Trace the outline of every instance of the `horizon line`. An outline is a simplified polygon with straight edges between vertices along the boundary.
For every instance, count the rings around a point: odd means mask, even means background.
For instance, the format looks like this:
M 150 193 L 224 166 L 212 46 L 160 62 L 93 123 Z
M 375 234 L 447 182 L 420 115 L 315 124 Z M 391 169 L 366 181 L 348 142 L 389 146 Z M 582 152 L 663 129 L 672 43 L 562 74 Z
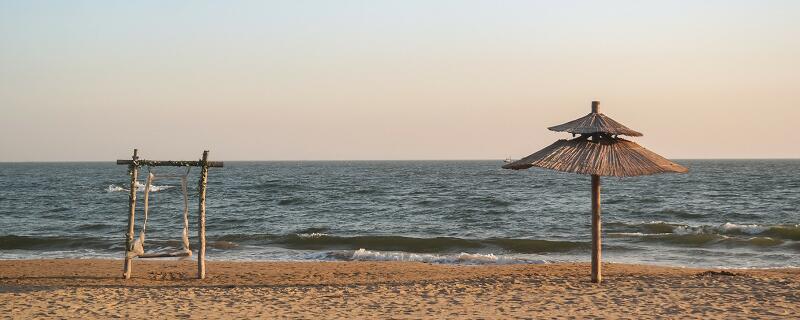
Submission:
M 500 158 L 492 159 L 260 159 L 256 160 L 254 159 L 214 160 L 212 161 L 238 162 L 391 162 L 414 161 L 502 161 L 506 159 Z M 112 160 L 35 160 L 13 161 L 0 161 L 0 164 L 25 163 L 100 163 L 109 162 L 114 163 L 116 159 Z M 740 158 L 669 158 L 667 159 L 677 161 L 688 160 L 800 160 L 800 158 L 784 157 L 762 158 L 751 158 L 744 157 Z

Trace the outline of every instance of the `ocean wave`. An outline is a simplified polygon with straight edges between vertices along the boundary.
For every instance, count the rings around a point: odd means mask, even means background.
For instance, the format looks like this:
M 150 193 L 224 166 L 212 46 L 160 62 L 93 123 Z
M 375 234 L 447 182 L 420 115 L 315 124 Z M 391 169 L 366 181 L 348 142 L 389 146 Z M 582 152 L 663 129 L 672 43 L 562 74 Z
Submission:
M 769 237 L 786 240 L 800 240 L 800 225 L 766 225 L 725 223 L 718 226 L 689 226 L 678 228 L 681 233 L 709 233 L 733 236 L 754 236 Z
M 106 240 L 92 237 L 64 237 L 60 236 L 44 237 L 23 236 L 13 235 L 0 236 L 0 249 L 5 250 L 30 250 L 53 249 L 64 249 L 87 248 L 104 249 L 113 244 Z
M 732 248 L 739 247 L 763 247 L 792 246 L 794 241 L 800 240 L 800 225 L 766 225 L 725 223 L 718 225 L 701 225 L 693 226 L 678 224 L 673 224 L 661 221 L 652 221 L 647 223 L 635 224 L 611 223 L 607 235 L 613 238 L 626 238 L 638 242 L 657 243 L 680 246 L 711 247 L 711 246 Z
M 660 221 L 652 221 L 644 223 L 632 224 L 615 222 L 605 224 L 609 233 L 619 235 L 640 233 L 645 235 L 664 234 L 689 235 L 704 235 L 737 236 L 751 236 L 768 237 L 785 240 L 800 240 L 800 224 L 792 225 L 769 225 L 747 224 L 736 224 L 728 222 L 718 225 L 690 225 L 671 223 Z
M 40 251 L 63 250 L 91 249 L 108 252 L 115 251 L 123 252 L 124 248 L 124 238 L 118 238 L 110 239 L 106 238 L 79 236 L 53 236 L 43 237 L 12 235 L 0 236 L 0 250 L 25 250 Z M 176 239 L 153 239 L 148 237 L 145 246 L 146 250 L 158 250 L 172 248 L 179 248 L 181 245 L 181 241 Z M 238 244 L 221 241 L 210 241 L 209 246 L 220 249 L 228 249 L 238 247 Z
M 107 187 L 106 191 L 110 193 L 113 192 L 129 192 L 130 190 L 125 188 L 121 186 L 112 184 Z M 176 187 L 175 186 L 165 185 L 160 186 L 156 185 L 150 185 L 150 192 L 156 192 L 165 190 Z M 145 189 L 145 185 L 137 181 L 136 184 L 137 192 L 143 192 Z
M 303 238 L 317 238 L 329 236 L 325 233 L 319 233 L 315 232 L 313 233 L 298 233 L 297 236 Z
M 330 229 L 330 228 L 323 226 L 321 227 L 311 227 L 302 229 L 295 232 L 297 234 L 304 234 L 323 233 L 327 233 Z
M 499 256 L 491 253 L 485 254 L 463 252 L 456 254 L 423 254 L 403 252 L 388 252 L 368 250 L 362 248 L 353 251 L 348 260 L 355 261 L 407 261 L 431 263 L 446 264 L 468 264 L 472 265 L 495 264 L 535 264 L 548 263 L 544 260 L 530 260 L 511 257 Z
M 218 250 L 255 247 L 274 247 L 295 250 L 330 251 L 351 251 L 361 249 L 378 252 L 402 252 L 412 254 L 430 254 L 451 256 L 466 252 L 505 254 L 536 254 L 584 252 L 590 248 L 589 241 L 576 241 L 506 238 L 415 237 L 392 235 L 362 235 L 344 236 L 332 234 L 327 227 L 314 227 L 286 234 L 232 234 L 209 237 L 210 246 Z M 740 247 L 763 248 L 779 247 L 792 250 L 800 248 L 800 225 L 780 225 L 770 226 L 726 223 L 714 226 L 690 226 L 659 221 L 637 224 L 609 223 L 605 234 L 614 240 L 610 245 L 617 245 L 618 241 L 672 246 L 736 248 Z M 122 240 L 82 236 L 53 236 L 45 237 L 6 235 L 0 237 L 0 250 L 16 250 L 86 249 L 119 250 L 122 246 Z M 166 238 L 148 239 L 148 247 L 152 249 L 158 248 L 180 247 L 178 239 Z M 107 230 L 114 226 L 106 223 L 88 223 L 76 227 L 80 230 L 87 231 Z M 629 245 L 618 245 L 622 249 Z
M 609 233 L 607 235 L 612 238 L 633 238 L 637 241 L 644 242 L 651 242 L 668 243 L 673 245 L 690 246 L 699 246 L 718 245 L 730 247 L 750 246 L 763 247 L 767 247 L 778 246 L 784 244 L 784 240 L 765 236 L 745 237 L 735 237 L 718 234 L 698 233 L 662 233 L 652 234 L 637 232 L 631 233 L 627 232 Z
M 638 232 L 609 232 L 605 235 L 614 238 L 636 237 L 656 236 L 661 235 L 667 235 L 671 233 L 656 233 L 654 234 Z
M 746 246 L 759 247 L 773 247 L 782 245 L 786 241 L 770 237 L 745 237 L 747 238 L 733 237 L 716 234 L 661 234 L 659 235 L 648 235 L 638 238 L 642 241 L 647 242 L 654 242 L 667 243 L 680 246 L 687 246 L 706 247 L 713 246 L 733 248 Z
M 225 250 L 238 248 L 240 246 L 237 243 L 228 241 L 212 241 L 208 243 L 210 247 L 217 249 Z
M 696 212 L 692 212 L 681 210 L 666 209 L 666 210 L 659 211 L 654 214 L 659 215 L 671 217 L 686 218 L 690 219 L 695 218 L 701 217 L 705 216 L 701 213 Z
M 255 245 L 268 245 L 300 250 L 355 250 L 363 248 L 370 250 L 421 253 L 455 253 L 465 251 L 496 251 L 516 253 L 533 253 L 564 252 L 589 248 L 589 242 L 558 241 L 550 240 L 498 238 L 478 239 L 467 239 L 452 237 L 443 237 L 423 238 L 400 236 L 382 235 L 338 236 L 318 231 L 283 235 L 261 234 L 233 234 L 219 237 L 215 240 L 220 240 Z
M 800 240 L 800 225 L 796 225 L 792 226 L 788 225 L 786 226 L 777 226 L 771 227 L 764 231 L 763 234 L 775 237 L 784 239 L 788 239 L 798 241 Z
M 756 234 L 760 234 L 769 229 L 770 227 L 753 224 L 743 225 L 739 225 L 731 223 L 725 223 L 721 225 L 720 224 L 719 229 L 726 233 L 739 233 L 755 235 Z

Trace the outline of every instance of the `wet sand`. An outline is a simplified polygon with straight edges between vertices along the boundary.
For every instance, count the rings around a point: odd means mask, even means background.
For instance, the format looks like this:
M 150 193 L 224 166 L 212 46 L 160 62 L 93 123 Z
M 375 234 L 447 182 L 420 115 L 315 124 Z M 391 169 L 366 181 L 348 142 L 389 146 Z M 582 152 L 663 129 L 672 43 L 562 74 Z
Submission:
M 143 318 L 363 318 L 377 319 L 396 318 L 611 318 L 640 319 L 657 318 L 734 319 L 745 318 L 786 319 L 800 315 L 800 269 L 740 270 L 711 270 L 616 264 L 604 264 L 604 284 L 589 283 L 589 264 L 564 264 L 473 266 L 439 265 L 407 262 L 208 262 L 208 279 L 195 280 L 196 264 L 192 261 L 134 261 L 132 280 L 121 280 L 122 260 L 52 260 L 0 260 L 0 315 L 19 319 L 42 318 L 99 318 L 120 317 Z

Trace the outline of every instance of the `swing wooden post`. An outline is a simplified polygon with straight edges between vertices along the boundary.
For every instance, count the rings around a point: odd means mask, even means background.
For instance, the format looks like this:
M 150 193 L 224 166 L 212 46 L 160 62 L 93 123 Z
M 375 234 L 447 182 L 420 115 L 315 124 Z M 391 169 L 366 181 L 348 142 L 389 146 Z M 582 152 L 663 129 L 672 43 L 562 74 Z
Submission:
M 197 262 L 198 260 L 198 279 L 204 279 L 206 271 L 205 264 L 206 240 L 205 230 L 206 220 L 206 193 L 208 169 L 207 160 L 209 151 L 203 151 L 201 166 L 202 164 L 198 189 L 199 195 L 198 233 L 199 244 Z
M 134 149 L 131 163 L 129 166 L 129 173 L 131 176 L 130 182 L 129 205 L 128 228 L 127 227 L 125 246 L 126 249 L 124 261 L 124 268 L 123 275 L 124 279 L 129 279 L 131 275 L 132 257 L 129 257 L 128 252 L 132 251 L 134 232 L 135 221 L 134 223 L 135 216 L 137 179 L 138 175 L 138 167 L 137 163 L 138 157 L 138 149 Z
M 125 249 L 126 247 L 123 277 L 125 279 L 130 279 L 132 271 L 132 260 L 135 255 L 128 254 L 133 251 L 134 241 L 135 218 L 137 183 L 138 174 L 140 166 L 147 166 L 151 167 L 160 166 L 195 167 L 201 167 L 200 178 L 198 184 L 199 201 L 198 204 L 198 239 L 199 243 L 198 250 L 198 272 L 197 277 L 204 280 L 206 272 L 205 263 L 206 241 L 205 225 L 206 211 L 206 196 L 208 177 L 208 169 L 212 167 L 224 167 L 223 161 L 208 161 L 208 155 L 209 151 L 204 151 L 201 159 L 197 161 L 176 161 L 140 160 L 138 156 L 138 149 L 134 149 L 132 160 L 116 160 L 117 165 L 127 165 L 131 175 L 129 199 L 128 226 L 125 236 Z

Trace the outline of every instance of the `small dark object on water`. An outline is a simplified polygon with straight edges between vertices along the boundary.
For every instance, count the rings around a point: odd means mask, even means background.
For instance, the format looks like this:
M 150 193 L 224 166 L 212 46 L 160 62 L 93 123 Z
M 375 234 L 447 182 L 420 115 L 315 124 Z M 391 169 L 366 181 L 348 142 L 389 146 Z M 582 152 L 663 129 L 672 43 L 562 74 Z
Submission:
M 698 277 L 709 276 L 738 276 L 739 274 L 727 271 L 706 271 L 698 274 L 697 275 Z

